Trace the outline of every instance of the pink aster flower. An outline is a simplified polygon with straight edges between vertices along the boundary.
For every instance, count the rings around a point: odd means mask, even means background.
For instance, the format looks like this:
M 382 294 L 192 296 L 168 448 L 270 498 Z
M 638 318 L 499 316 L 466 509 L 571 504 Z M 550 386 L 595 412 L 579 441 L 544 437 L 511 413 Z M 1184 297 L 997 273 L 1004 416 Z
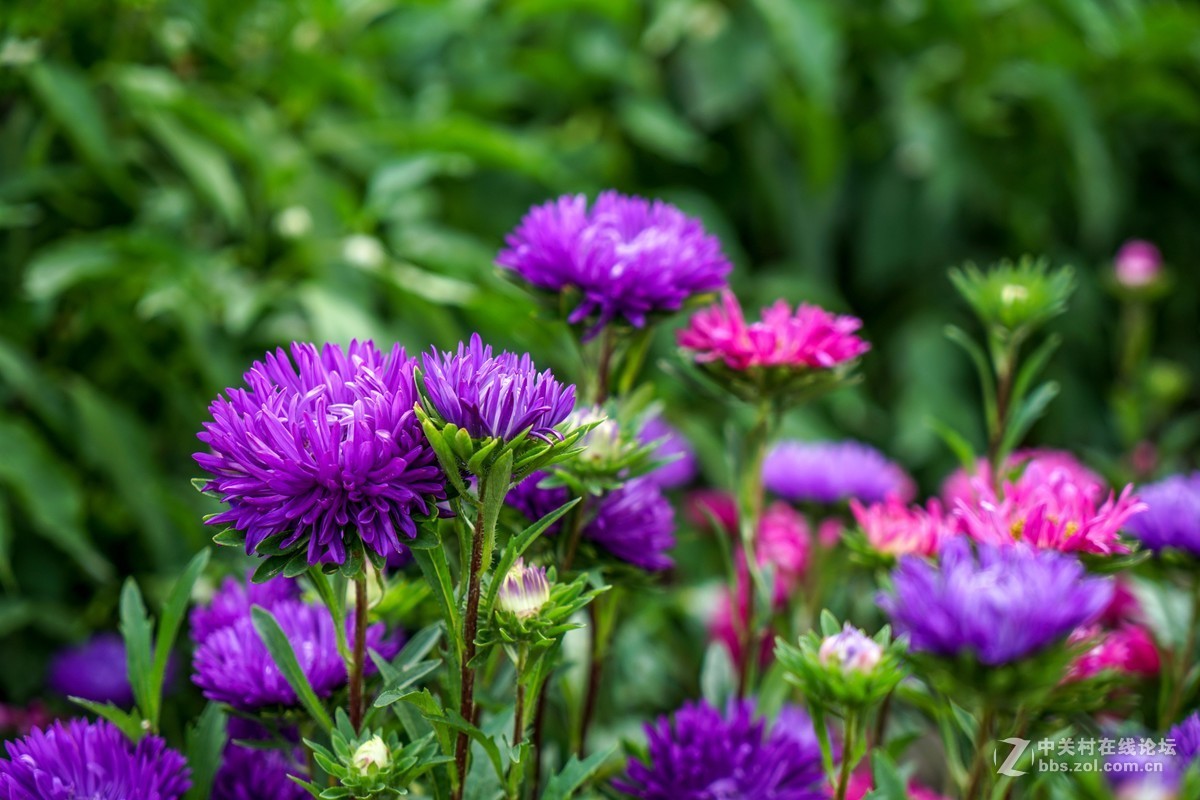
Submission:
M 827 369 L 852 360 L 867 352 L 870 345 L 855 335 L 862 322 L 854 317 L 836 315 L 814 305 L 802 304 L 793 312 L 787 302 L 782 300 L 763 310 L 761 321 L 746 323 L 740 304 L 733 294 L 726 290 L 719 302 L 695 313 L 688 328 L 679 332 L 677 339 L 680 346 L 693 352 L 698 362 L 722 361 L 733 370 L 778 366 Z
M 774 602 L 778 605 L 782 605 L 799 584 L 809 564 L 810 534 L 806 519 L 792 507 L 782 502 L 777 502 L 766 508 L 759 525 L 757 558 L 760 565 L 771 565 L 775 575 Z
M 856 500 L 851 500 L 850 508 L 871 547 L 878 552 L 896 556 L 912 554 L 932 557 L 937 553 L 943 542 L 957 534 L 956 523 L 952 516 L 944 512 L 942 504 L 935 498 L 929 500 L 926 508 L 919 505 L 908 506 L 893 496 L 882 502 L 864 506 Z
M 1139 287 L 1150 283 L 1157 279 L 1162 270 L 1162 258 L 1159 248 L 1151 242 L 1134 239 L 1124 243 L 1114 258 L 1114 272 L 1117 279 L 1122 285 L 1129 287 Z
M 1124 624 L 1106 632 L 1095 626 L 1078 629 L 1070 638 L 1075 642 L 1101 635 L 1100 640 L 1089 650 L 1077 658 L 1068 670 L 1066 681 L 1085 679 L 1104 671 L 1114 671 L 1133 675 L 1152 676 L 1159 672 L 1161 664 L 1158 650 L 1150 633 L 1143 627 L 1130 624 Z
M 722 530 L 726 532 L 736 531 L 738 514 L 736 500 L 729 492 L 716 489 L 697 489 L 689 494 L 685 503 L 684 514 L 689 523 L 696 528 L 703 531 L 710 531 L 714 523 Z
M 1018 481 L 1023 480 L 1031 482 L 1042 480 L 1048 473 L 1059 470 L 1069 472 L 1072 483 L 1092 494 L 1098 502 L 1108 492 L 1108 486 L 1104 479 L 1083 464 L 1071 452 L 1046 448 L 1033 448 L 1019 451 L 1010 456 L 1005 465 L 1006 473 L 1019 474 Z M 959 468 L 949 475 L 942 485 L 941 496 L 947 507 L 952 509 L 957 507 L 959 499 L 973 505 L 982 499 L 977 489 L 976 477 L 986 486 L 992 486 L 991 469 L 985 461 L 976 464 L 974 476 Z
M 989 484 L 977 476 L 971 484 L 979 501 L 973 503 L 958 499 L 956 511 L 961 527 L 977 541 L 995 544 L 1010 544 L 1020 541 L 1039 549 L 1104 554 L 1123 553 L 1129 550 L 1118 541 L 1118 534 L 1128 520 L 1147 507 L 1132 492 L 1132 486 L 1127 486 L 1119 496 L 1110 491 L 1104 496 L 1105 487 L 1088 473 L 1033 460 L 1016 480 L 1004 482 L 1000 498 L 996 496 Z

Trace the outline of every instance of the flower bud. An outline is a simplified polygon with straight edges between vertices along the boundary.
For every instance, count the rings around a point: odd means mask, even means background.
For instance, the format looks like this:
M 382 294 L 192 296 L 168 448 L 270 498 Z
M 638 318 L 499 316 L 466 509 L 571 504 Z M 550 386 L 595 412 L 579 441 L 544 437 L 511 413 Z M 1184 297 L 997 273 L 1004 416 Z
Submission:
M 818 657 L 821 664 L 827 667 L 832 666 L 839 667 L 844 671 L 853 671 L 865 673 L 873 671 L 883 657 L 883 648 L 862 631 L 846 623 L 841 633 L 827 637 L 823 640 L 819 649 Z
M 1114 272 L 1119 283 L 1126 287 L 1141 287 L 1153 282 L 1162 272 L 1162 259 L 1159 249 L 1151 242 L 1140 240 L 1128 240 L 1119 250 L 1114 260 Z
M 527 566 L 519 558 L 503 580 L 498 592 L 497 601 L 501 609 L 512 613 L 522 620 L 534 616 L 550 600 L 550 587 L 545 568 L 536 566 Z
M 383 740 L 378 734 L 366 741 L 357 748 L 353 756 L 353 765 L 360 775 L 365 776 L 373 775 L 388 767 L 390 763 L 390 750 Z

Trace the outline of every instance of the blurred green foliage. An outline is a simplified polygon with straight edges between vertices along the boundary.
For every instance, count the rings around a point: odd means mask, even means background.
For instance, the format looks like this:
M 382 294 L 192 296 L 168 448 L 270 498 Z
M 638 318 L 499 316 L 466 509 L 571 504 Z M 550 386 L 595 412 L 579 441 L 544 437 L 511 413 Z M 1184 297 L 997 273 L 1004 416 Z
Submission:
M 0 9 L 0 651 L 0 699 L 37 691 L 45 653 L 91 626 L 112 624 L 121 573 L 137 572 L 151 591 L 208 538 L 199 517 L 211 508 L 190 488 L 191 454 L 207 402 L 264 351 L 293 339 L 395 338 L 418 350 L 477 329 L 497 343 L 533 348 L 550 365 L 571 363 L 565 336 L 535 319 L 532 305 L 493 274 L 491 258 L 528 205 L 559 193 L 609 188 L 666 198 L 707 220 L 739 265 L 735 283 L 751 305 L 782 296 L 819 301 L 861 315 L 874 346 L 863 387 L 825 402 L 793 425 L 805 435 L 854 435 L 884 446 L 932 486 L 952 461 L 927 420 L 980 430 L 970 366 L 943 336 L 944 323 L 969 319 L 944 276 L 949 265 L 1033 252 L 1076 265 L 1081 285 L 1070 313 L 1057 323 L 1065 350 L 1050 372 L 1065 388 L 1036 438 L 1080 447 L 1096 461 L 1123 449 L 1108 403 L 1115 371 L 1116 302 L 1100 289 L 1111 251 L 1128 235 L 1156 240 L 1176 269 L 1176 291 L 1160 305 L 1152 351 L 1165 358 L 1174 400 L 1195 406 L 1195 384 L 1177 380 L 1200 367 L 1194 343 L 1200 280 L 1191 268 L 1200 240 L 1200 5 L 1130 0 L 546 0 L 403 2 L 380 0 L 137 0 L 48 3 L 14 0 Z M 679 420 L 720 475 L 719 411 Z M 1193 421 L 1152 430 L 1169 454 L 1186 446 Z M 659 375 L 667 398 L 687 395 Z M 664 331 L 656 351 L 670 357 L 670 337 Z

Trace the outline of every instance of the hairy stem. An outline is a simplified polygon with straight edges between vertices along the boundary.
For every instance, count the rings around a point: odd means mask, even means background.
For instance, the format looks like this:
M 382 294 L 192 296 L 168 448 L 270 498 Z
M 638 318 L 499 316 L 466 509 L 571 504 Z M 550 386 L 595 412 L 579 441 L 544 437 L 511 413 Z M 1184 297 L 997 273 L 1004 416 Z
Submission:
M 468 576 L 466 606 L 463 623 L 463 652 L 460 664 L 460 681 L 461 689 L 459 712 L 465 721 L 474 725 L 474 694 L 475 670 L 471 663 L 475 659 L 482 575 L 485 532 L 484 509 L 481 501 L 478 510 L 471 543 L 471 558 Z M 458 783 L 454 797 L 459 800 L 464 796 L 468 765 L 470 742 L 468 734 L 464 731 L 459 731 L 456 743 L 455 760 Z M 481 475 L 477 492 L 480 498 L 485 497 L 485 480 Z
M 990 706 L 985 706 L 982 712 L 976 738 L 972 765 L 968 774 L 963 796 L 965 798 L 981 798 L 987 760 L 984 754 L 987 743 L 990 739 L 994 717 L 994 713 Z
M 367 576 L 360 574 L 355 580 L 355 624 L 351 669 L 349 677 L 349 716 L 351 724 L 356 732 L 360 731 L 365 712 L 364 691 L 364 673 L 366 653 L 367 621 L 369 611 L 367 595 Z
M 525 671 L 527 659 L 527 645 L 521 644 L 518 649 L 518 658 L 516 666 L 516 695 L 514 715 L 513 742 L 514 747 L 521 744 L 523 740 L 525 724 L 525 704 L 526 698 Z

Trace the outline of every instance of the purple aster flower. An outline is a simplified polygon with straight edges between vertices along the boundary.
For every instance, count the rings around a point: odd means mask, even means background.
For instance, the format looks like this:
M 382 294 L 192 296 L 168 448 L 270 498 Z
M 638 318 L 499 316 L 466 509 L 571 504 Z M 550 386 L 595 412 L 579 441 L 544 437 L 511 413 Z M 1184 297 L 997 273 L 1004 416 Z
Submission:
M 996 666 L 1015 661 L 1065 639 L 1076 628 L 1094 621 L 1105 609 L 1113 593 L 1112 580 L 1087 577 L 1082 565 L 1075 557 L 1053 551 L 1035 551 L 1022 544 L 999 546 L 979 544 L 977 558 L 965 537 L 948 540 L 940 552 L 940 566 L 916 556 L 904 556 L 892 574 L 893 590 L 879 596 L 879 606 L 887 613 L 898 632 L 909 636 L 911 649 L 949 657 L 968 652 L 985 665 Z
M 1200 557 L 1200 472 L 1189 475 L 1175 475 L 1158 482 L 1141 487 L 1138 492 L 1139 499 L 1149 508 L 1131 517 L 1127 523 L 1127 529 L 1148 548 L 1157 551 L 1170 548 L 1182 550 Z
M 249 616 L 251 607 L 255 605 L 271 610 L 281 602 L 297 600 L 300 596 L 300 585 L 293 579 L 279 576 L 263 583 L 256 583 L 227 576 L 218 590 L 207 605 L 197 606 L 190 613 L 191 636 L 195 642 L 202 643 L 215 631 L 228 627 Z
M 654 452 L 654 459 L 666 462 L 651 472 L 647 476 L 663 489 L 670 489 L 688 484 L 695 478 L 697 470 L 695 452 L 690 443 L 681 433 L 659 416 L 655 416 L 646 421 L 639 433 L 638 439 L 644 444 L 659 442 Z
M 630 759 L 625 776 L 614 784 L 615 788 L 641 800 L 818 800 L 824 797 L 820 749 L 810 720 L 799 709 L 785 709 L 774 727 L 755 717 L 752 704 L 745 701 L 732 703 L 724 715 L 704 701 L 686 704 L 670 717 L 665 716 L 645 727 L 648 739 L 648 762 Z
M 773 493 L 792 502 L 812 502 L 831 504 L 852 499 L 868 504 L 879 502 L 893 496 L 904 502 L 911 500 L 915 491 L 913 481 L 901 468 L 875 449 L 858 441 L 849 440 L 838 442 L 815 442 L 783 441 L 774 446 L 768 454 L 763 467 L 764 485 Z
M 305 789 L 289 779 L 288 774 L 307 779 L 307 772 L 302 763 L 300 753 L 289 754 L 279 750 L 266 750 L 230 744 L 226 747 L 220 767 L 214 779 L 211 800 L 303 800 L 310 795 Z
M 598 505 L 595 516 L 584 528 L 583 536 L 618 558 L 644 570 L 653 571 L 670 568 L 674 562 L 666 553 L 674 546 L 674 509 L 655 483 L 643 477 L 632 480 L 605 496 Z
M 637 328 L 645 326 L 648 315 L 678 311 L 691 296 L 724 288 L 732 266 L 722 252 L 719 240 L 706 232 L 701 223 L 666 203 L 606 191 L 601 193 L 589 211 L 585 195 L 565 196 L 531 209 L 514 232 L 506 238 L 507 247 L 498 254 L 497 262 L 535 288 L 555 293 L 573 290 L 581 296 L 567 320 L 572 324 L 589 324 L 588 338 L 611 322 L 621 319 Z
M 296 704 L 296 695 L 279 670 L 253 625 L 251 617 L 245 616 L 232 625 L 212 632 L 197 648 L 193 661 L 193 680 L 210 700 L 226 703 L 240 710 L 251 711 L 268 706 Z M 333 618 L 327 609 L 297 601 L 281 601 L 271 610 L 292 645 L 299 663 L 317 695 L 323 698 L 347 683 L 345 664 L 337 649 Z M 388 636 L 382 622 L 368 627 L 366 647 L 385 658 L 392 658 L 399 649 L 398 639 Z M 367 662 L 368 673 L 373 671 L 373 663 Z M 352 629 L 347 632 L 353 645 Z
M 400 549 L 399 532 L 410 538 L 417 536 L 414 515 L 431 513 L 434 499 L 444 497 L 444 478 L 413 410 L 417 397 L 413 375 L 414 363 L 397 344 L 386 356 L 370 342 L 353 342 L 347 350 L 327 343 L 321 350 L 312 344 L 292 343 L 291 358 L 281 349 L 268 354 L 245 374 L 246 388 L 230 388 L 210 405 L 212 419 L 198 436 L 212 451 L 193 456 L 199 465 L 214 476 L 204 488 L 219 494 L 229 509 L 211 518 L 208 524 L 229 525 L 246 534 L 246 552 L 253 553 L 266 539 L 278 536 L 280 548 L 307 545 L 309 563 L 344 563 L 351 538 L 358 535 L 369 551 L 383 558 Z
M 569 489 L 561 486 L 545 486 L 539 485 L 550 476 L 547 472 L 538 471 L 533 473 L 527 478 L 512 488 L 508 493 L 505 500 L 507 505 L 517 510 L 532 523 L 559 508 L 570 499 Z M 546 535 L 556 535 L 561 528 L 561 519 L 550 526 L 546 531 Z
M 5 743 L 8 758 L 0 758 L 0 800 L 178 800 L 190 787 L 190 773 L 183 757 L 155 736 L 146 736 L 134 745 L 110 722 L 75 719 L 67 722 L 57 722 L 47 729 L 34 729 L 26 737 Z
M 554 428 L 568 417 L 575 405 L 575 386 L 564 386 L 548 370 L 538 373 L 528 353 L 520 356 L 506 351 L 494 356 L 491 346 L 485 346 L 478 334 L 473 334 L 469 343 L 460 343 L 455 353 L 431 351 L 423 356 L 424 388 L 432 407 L 442 419 L 463 429 L 473 438 L 498 438 L 509 441 L 528 429 L 530 436 L 544 440 L 561 439 L 561 434 Z
M 83 644 L 62 651 L 53 660 L 49 669 L 48 684 L 52 690 L 64 696 L 81 698 L 99 703 L 112 703 L 126 708 L 133 704 L 134 698 L 127 674 L 126 652 L 123 638 L 118 633 L 104 632 L 95 635 Z

